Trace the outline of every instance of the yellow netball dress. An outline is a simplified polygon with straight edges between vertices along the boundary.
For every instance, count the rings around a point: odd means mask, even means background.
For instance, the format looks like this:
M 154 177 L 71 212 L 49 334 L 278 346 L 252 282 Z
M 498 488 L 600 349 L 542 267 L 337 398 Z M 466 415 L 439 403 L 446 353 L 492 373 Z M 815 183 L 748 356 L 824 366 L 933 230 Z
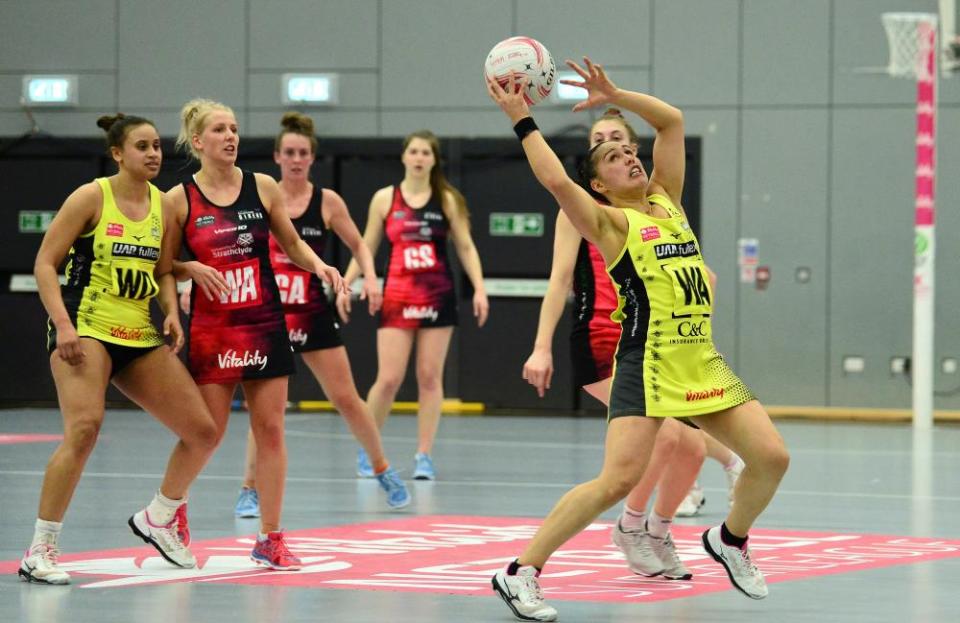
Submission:
M 131 221 L 118 209 L 108 178 L 97 178 L 104 197 L 100 219 L 93 231 L 78 237 L 72 246 L 66 271 L 66 283 L 61 289 L 63 300 L 79 336 L 94 338 L 103 342 L 124 346 L 145 348 L 160 345 L 163 341 L 150 319 L 149 302 L 160 291 L 154 276 L 155 265 L 160 255 L 163 226 L 160 191 L 154 186 L 149 184 L 150 208 L 147 217 L 140 221 Z M 56 349 L 56 339 L 52 324 L 48 323 L 48 350 Z
M 621 324 L 622 330 L 617 352 L 609 408 L 609 418 L 626 416 L 687 417 L 711 413 L 739 405 L 754 398 L 752 393 L 729 368 L 714 347 L 711 326 L 712 298 L 707 271 L 696 238 L 682 213 L 665 195 L 653 194 L 647 200 L 664 208 L 670 216 L 661 220 L 631 209 L 624 211 L 629 225 L 626 242 L 618 257 L 607 269 L 618 295 L 618 307 L 610 317 Z

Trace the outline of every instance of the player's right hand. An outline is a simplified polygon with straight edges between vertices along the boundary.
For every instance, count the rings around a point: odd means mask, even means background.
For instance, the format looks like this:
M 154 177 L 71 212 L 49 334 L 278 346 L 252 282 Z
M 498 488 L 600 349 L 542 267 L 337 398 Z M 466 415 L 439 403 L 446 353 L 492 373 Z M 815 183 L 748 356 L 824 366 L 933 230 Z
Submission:
M 338 314 L 342 322 L 345 324 L 349 323 L 351 310 L 351 293 L 338 292 L 336 296 L 336 306 Z
M 71 325 L 67 327 L 57 327 L 57 346 L 56 351 L 60 358 L 72 366 L 80 365 L 83 361 L 85 356 L 75 327 Z
M 524 365 L 522 375 L 523 379 L 536 388 L 539 397 L 543 398 L 546 390 L 550 388 L 553 372 L 552 353 L 542 349 L 535 349 Z
M 198 286 L 207 299 L 211 301 L 222 296 L 229 294 L 230 290 L 226 281 L 222 274 L 216 269 L 210 266 L 205 265 L 198 261 L 191 261 L 183 263 L 188 275 L 192 280 L 194 285 Z

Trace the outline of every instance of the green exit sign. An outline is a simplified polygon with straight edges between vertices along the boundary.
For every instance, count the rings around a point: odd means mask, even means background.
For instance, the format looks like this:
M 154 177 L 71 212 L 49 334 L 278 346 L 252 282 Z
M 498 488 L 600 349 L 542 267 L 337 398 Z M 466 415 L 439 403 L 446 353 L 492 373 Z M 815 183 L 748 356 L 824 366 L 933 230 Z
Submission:
M 47 230 L 55 215 L 55 211 L 19 211 L 19 233 L 43 233 Z
M 544 223 L 543 214 L 539 213 L 490 213 L 490 236 L 511 236 L 534 237 L 542 237 L 544 232 Z

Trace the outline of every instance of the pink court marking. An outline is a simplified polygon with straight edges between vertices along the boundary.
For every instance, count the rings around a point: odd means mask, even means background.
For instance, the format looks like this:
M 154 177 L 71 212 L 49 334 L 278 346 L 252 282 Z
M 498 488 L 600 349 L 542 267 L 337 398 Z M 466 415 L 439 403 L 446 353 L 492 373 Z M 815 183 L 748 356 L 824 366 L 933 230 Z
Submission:
M 50 442 L 58 442 L 63 439 L 63 435 L 39 434 L 0 434 L 0 445 L 15 444 Z
M 196 569 L 178 569 L 163 561 L 150 547 L 62 555 L 61 564 L 82 588 L 103 588 L 181 582 L 204 582 L 492 596 L 489 578 L 517 555 L 541 521 L 519 518 L 453 516 L 423 516 L 376 522 L 286 532 L 288 545 L 305 563 L 300 572 L 274 572 L 257 567 L 248 559 L 253 540 L 243 536 L 191 543 L 191 548 L 199 561 Z M 733 590 L 723 569 L 703 552 L 699 536 L 706 527 L 674 526 L 674 536 L 680 556 L 695 575 L 692 581 L 671 581 L 634 575 L 627 570 L 621 554 L 610 542 L 611 523 L 595 523 L 556 553 L 540 578 L 548 599 L 614 602 L 649 602 Z M 825 575 L 960 557 L 960 540 L 759 529 L 752 532 L 750 541 L 754 559 L 771 584 Z M 0 573 L 14 573 L 19 561 L 0 562 Z

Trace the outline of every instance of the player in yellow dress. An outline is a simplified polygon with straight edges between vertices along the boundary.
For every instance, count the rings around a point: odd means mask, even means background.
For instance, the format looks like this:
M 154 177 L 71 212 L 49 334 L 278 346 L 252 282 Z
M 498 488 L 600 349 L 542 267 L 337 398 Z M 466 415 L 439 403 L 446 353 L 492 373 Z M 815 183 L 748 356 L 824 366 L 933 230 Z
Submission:
M 68 584 L 70 575 L 58 565 L 59 540 L 63 519 L 85 464 L 96 443 L 105 412 L 105 393 L 109 382 L 180 437 L 169 459 L 162 484 L 149 505 L 129 518 L 128 524 L 135 534 L 155 547 L 168 562 L 187 569 L 197 564 L 190 551 L 186 509 L 188 488 L 217 446 L 217 429 L 197 387 L 175 353 L 184 345 L 172 268 L 172 213 L 164 195 L 148 181 L 157 176 L 162 160 L 159 135 L 153 123 L 143 118 L 119 114 L 100 118 L 97 125 L 106 131 L 109 150 L 118 167 L 117 174 L 82 185 L 67 198 L 44 237 L 34 265 L 40 298 L 49 316 L 47 347 L 64 423 L 64 439 L 52 455 L 46 467 L 33 539 L 23 558 L 18 573 L 26 581 L 49 584 Z M 163 336 L 150 321 L 149 302 L 157 297 L 164 315 Z M 59 285 L 57 269 L 69 252 L 65 285 Z M 172 348 L 164 345 L 164 336 L 170 336 Z
M 724 362 L 713 346 L 711 335 L 712 294 L 700 248 L 680 206 L 685 171 L 684 124 L 682 112 L 657 98 L 616 88 L 599 66 L 584 58 L 586 69 L 568 60 L 568 64 L 584 81 L 565 81 L 586 89 L 589 97 L 573 110 L 611 104 L 639 115 L 654 129 L 653 170 L 649 178 L 632 148 L 616 142 L 602 142 L 589 150 L 582 177 L 589 191 L 572 180 L 535 125 L 521 91 L 526 86 L 510 81 L 506 90 L 488 79 L 489 95 L 509 117 L 537 179 L 551 193 L 576 229 L 600 250 L 618 294 L 616 317 L 622 327 L 610 397 L 604 464 L 598 477 L 571 490 L 556 504 L 529 545 L 513 563 L 493 577 L 493 588 L 520 620 L 556 620 L 557 611 L 545 603 L 537 575 L 553 552 L 629 493 L 647 466 L 656 434 L 665 417 L 683 418 L 704 430 L 742 457 L 746 465 L 737 484 L 734 502 L 724 523 L 703 533 L 703 544 L 708 553 L 724 566 L 734 586 L 748 596 L 760 600 L 768 594 L 763 575 L 752 562 L 747 545 L 748 530 L 772 498 L 790 461 L 783 441 L 763 407 Z M 609 206 L 599 205 L 595 197 L 602 197 Z

